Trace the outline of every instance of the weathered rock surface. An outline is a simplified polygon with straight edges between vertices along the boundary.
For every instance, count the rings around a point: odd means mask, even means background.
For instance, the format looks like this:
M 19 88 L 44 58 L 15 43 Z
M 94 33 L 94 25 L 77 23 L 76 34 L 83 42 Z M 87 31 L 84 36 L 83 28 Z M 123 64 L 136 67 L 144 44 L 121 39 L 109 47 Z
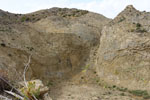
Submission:
M 125 10 L 122 12 L 113 20 L 106 26 L 104 27 L 102 31 L 102 35 L 100 41 L 100 46 L 98 50 L 98 56 L 96 61 L 96 65 L 97 71 L 100 77 L 106 81 L 111 84 L 115 84 L 132 89 L 150 89 L 150 37 L 150 13 L 148 12 L 141 12 L 137 10 L 132 6 L 127 6 Z
M 87 11 L 74 9 L 60 8 L 55 8 L 43 10 L 36 12 L 23 15 L 19 14 L 14 14 L 0 10 L 0 69 L 8 73 L 10 79 L 13 79 L 14 81 L 22 79 L 23 71 L 25 66 L 28 62 L 30 55 L 31 57 L 30 61 L 30 66 L 27 72 L 27 78 L 37 78 L 43 81 L 48 81 L 48 85 L 52 85 L 50 79 L 54 80 L 59 78 L 62 79 L 67 79 L 72 78 L 73 81 L 74 82 L 63 88 L 63 84 L 60 89 L 54 87 L 54 90 L 57 89 L 55 96 L 50 96 L 55 99 L 56 98 L 63 100 L 70 100 L 70 96 L 68 97 L 67 91 L 71 91 L 73 94 L 76 87 L 75 98 L 83 100 L 91 98 L 90 100 L 102 98 L 107 99 L 113 100 L 117 98 L 112 95 L 112 97 L 106 96 L 98 95 L 99 87 L 96 94 L 97 95 L 89 93 L 90 95 L 84 98 L 78 91 L 83 89 L 83 93 L 89 89 L 83 87 L 79 89 L 79 86 L 73 84 L 77 81 L 82 82 L 83 80 L 90 83 L 95 82 L 94 84 L 101 85 L 101 81 L 111 85 L 114 85 L 122 87 L 126 87 L 130 90 L 139 89 L 149 90 L 150 88 L 150 29 L 150 12 L 141 12 L 137 10 L 132 6 L 127 6 L 117 17 L 112 20 L 105 17 L 104 16 Z M 124 97 L 119 96 L 118 100 L 127 100 L 129 96 Z M 60 83 L 63 81 L 57 80 L 53 83 Z M 93 91 L 98 87 L 90 89 Z M 95 67 L 96 71 L 92 69 Z M 107 84 L 103 84 L 104 86 Z
M 94 63 L 94 59 L 95 51 L 99 44 L 99 40 L 101 32 L 103 26 L 111 20 L 101 15 L 86 11 L 82 10 L 72 9 L 51 8 L 53 9 L 48 9 L 24 15 L 15 14 L 7 13 L 9 12 L 0 11 L 0 45 L 1 43 L 0 50 L 0 65 L 1 69 L 9 71 L 10 76 L 16 76 L 16 79 L 22 78 L 22 74 L 23 72 L 24 66 L 28 61 L 30 55 L 32 55 L 29 69 L 27 72 L 27 78 L 35 77 L 40 79 L 45 80 L 52 78 L 60 78 L 64 79 L 69 78 L 73 75 L 79 72 L 86 64 L 90 64 Z

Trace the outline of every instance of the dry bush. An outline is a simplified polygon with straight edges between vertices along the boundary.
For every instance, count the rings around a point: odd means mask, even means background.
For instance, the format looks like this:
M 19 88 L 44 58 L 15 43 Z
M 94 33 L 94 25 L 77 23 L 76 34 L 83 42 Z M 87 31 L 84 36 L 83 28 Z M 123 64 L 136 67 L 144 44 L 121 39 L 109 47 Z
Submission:
M 4 96 L 1 94 L 6 93 L 9 95 L 10 95 L 15 98 L 20 98 L 16 100 L 38 100 L 40 96 L 40 88 L 36 89 L 36 85 L 33 83 L 29 83 L 28 85 L 28 82 L 26 80 L 26 72 L 27 72 L 30 65 L 31 56 L 30 54 L 28 61 L 25 65 L 24 72 L 20 74 L 20 73 L 15 70 L 15 68 L 11 69 L 12 70 L 8 69 L 6 70 L 8 71 L 6 71 L 0 69 L 0 96 Z M 24 82 L 25 86 L 26 87 L 22 88 L 22 90 L 21 92 L 19 87 L 18 86 L 18 90 L 16 87 L 17 85 L 20 86 L 19 85 L 17 81 L 16 80 L 17 77 L 14 76 L 18 76 L 20 79 L 17 80 L 21 80 L 19 81 Z M 12 80 L 15 79 L 13 80 L 17 82 L 15 84 L 11 84 L 14 83 L 10 80 Z M 9 72 L 9 76 L 8 74 Z M 7 96 L 6 97 L 7 99 Z

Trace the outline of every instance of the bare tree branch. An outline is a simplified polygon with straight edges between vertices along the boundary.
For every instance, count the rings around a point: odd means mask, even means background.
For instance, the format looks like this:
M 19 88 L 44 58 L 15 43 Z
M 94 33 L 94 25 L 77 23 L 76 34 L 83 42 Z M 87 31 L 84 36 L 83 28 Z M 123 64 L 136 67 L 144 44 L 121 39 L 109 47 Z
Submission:
M 23 74 L 24 80 L 24 81 L 26 88 L 28 87 L 26 79 L 26 71 L 28 70 L 31 60 L 32 53 L 29 57 L 27 64 L 25 66 Z
M 27 64 L 25 64 L 24 73 L 23 71 L 24 82 L 27 89 L 28 87 L 28 85 L 26 79 L 26 73 L 29 67 L 31 62 L 31 59 L 32 53 L 29 57 Z M 36 100 L 38 100 L 34 95 L 32 92 L 33 99 L 34 98 Z

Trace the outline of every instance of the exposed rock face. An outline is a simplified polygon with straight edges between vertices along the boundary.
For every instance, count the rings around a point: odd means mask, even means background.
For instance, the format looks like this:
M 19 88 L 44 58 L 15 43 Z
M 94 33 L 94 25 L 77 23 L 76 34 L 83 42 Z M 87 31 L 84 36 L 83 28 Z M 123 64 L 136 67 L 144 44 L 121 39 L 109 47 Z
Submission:
M 93 64 L 94 56 L 95 51 L 99 45 L 99 40 L 101 33 L 102 28 L 105 24 L 109 22 L 110 20 L 101 15 L 93 13 L 86 11 L 74 9 L 70 9 L 52 8 L 53 9 L 44 10 L 24 15 L 15 14 L 11 14 L 0 10 L 0 45 L 1 43 L 0 50 L 0 67 L 1 69 L 10 71 L 10 74 L 15 74 L 17 79 L 22 75 L 24 67 L 24 63 L 27 63 L 30 55 L 32 55 L 29 69 L 27 72 L 28 77 L 37 77 L 41 79 L 60 78 L 66 78 L 70 77 L 76 73 L 80 72 L 81 69 L 88 64 Z
M 97 71 L 100 77 L 106 81 L 111 84 L 115 84 L 123 86 L 132 89 L 148 89 L 150 85 L 150 33 L 150 13 L 148 12 L 141 12 L 137 10 L 132 6 L 127 6 L 127 8 L 122 12 L 112 21 L 106 26 L 104 27 L 102 31 L 102 35 L 100 41 L 100 46 L 98 50 L 98 56 L 96 61 L 96 65 Z
M 23 15 L 13 14 L 0 10 L 0 69 L 8 72 L 10 76 L 16 76 L 16 80 L 20 78 L 23 72 L 24 67 L 24 63 L 27 63 L 30 55 L 31 55 L 31 61 L 29 69 L 27 72 L 27 77 L 30 78 L 35 77 L 44 80 L 57 78 L 66 79 L 80 72 L 82 68 L 88 65 L 95 67 L 98 74 L 100 78 L 111 84 L 115 84 L 132 89 L 148 89 L 150 85 L 150 60 L 150 12 L 140 12 L 130 5 L 125 8 L 115 19 L 111 20 L 101 15 L 97 14 L 87 11 L 74 9 L 60 8 L 54 8 Z M 95 60 L 96 56 L 98 58 Z

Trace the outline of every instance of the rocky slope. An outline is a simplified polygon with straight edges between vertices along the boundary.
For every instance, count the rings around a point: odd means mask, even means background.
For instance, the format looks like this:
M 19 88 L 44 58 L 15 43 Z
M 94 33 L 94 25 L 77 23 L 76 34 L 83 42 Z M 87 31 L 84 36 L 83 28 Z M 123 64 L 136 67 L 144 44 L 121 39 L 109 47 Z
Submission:
M 28 63 L 29 56 L 31 56 L 31 60 L 30 65 L 28 72 L 28 78 L 34 77 L 39 79 L 46 80 L 52 78 L 59 78 L 63 79 L 72 78 L 70 77 L 81 71 L 82 67 L 85 67 L 87 63 L 88 65 L 93 64 L 94 54 L 99 44 L 99 38 L 101 34 L 102 27 L 111 20 L 101 15 L 86 11 L 82 10 L 63 8 L 65 9 L 56 8 L 49 9 L 43 10 L 36 12 L 23 15 L 17 14 L 12 14 L 8 12 L 0 11 L 0 45 L 1 43 L 0 50 L 0 64 L 2 69 L 5 70 L 12 71 L 9 73 L 15 74 L 19 74 L 23 73 L 24 63 Z
M 110 84 L 115 84 L 132 89 L 150 89 L 150 68 L 149 70 L 150 64 L 150 60 L 149 62 L 150 56 L 150 13 L 148 12 L 141 12 L 137 10 L 132 6 L 131 5 L 126 7 L 124 11 L 123 11 L 114 19 L 107 25 L 103 28 L 102 32 L 102 36 L 100 40 L 100 46 L 98 51 L 98 55 L 96 63 L 97 71 L 100 77 L 104 79 L 106 81 L 112 83 Z
M 27 63 L 30 65 L 27 74 L 27 79 L 32 79 L 37 78 L 41 80 L 50 87 L 50 95 L 55 100 L 69 100 L 71 99 L 78 100 L 135 100 L 150 99 L 149 91 L 150 87 L 150 60 L 150 14 L 149 12 L 140 12 L 130 5 L 125 8 L 117 17 L 112 20 L 98 14 L 83 10 L 62 8 L 53 8 L 22 15 L 20 14 L 14 14 L 0 10 L 0 72 L 4 72 L 8 73 L 8 76 L 11 81 L 18 81 L 22 80 L 23 71 Z

